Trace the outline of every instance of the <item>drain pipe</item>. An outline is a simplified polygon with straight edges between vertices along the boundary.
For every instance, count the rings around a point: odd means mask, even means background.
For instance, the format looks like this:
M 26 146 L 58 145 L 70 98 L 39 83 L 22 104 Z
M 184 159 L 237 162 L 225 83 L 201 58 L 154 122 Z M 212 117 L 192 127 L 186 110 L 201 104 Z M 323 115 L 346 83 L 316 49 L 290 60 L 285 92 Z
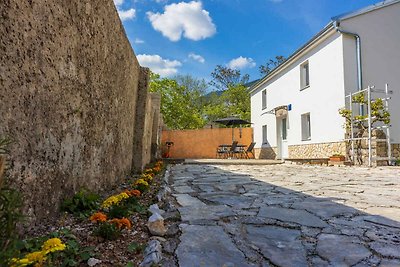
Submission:
M 362 73 L 361 54 L 361 39 L 359 35 L 358 34 L 342 30 L 339 26 L 339 22 L 338 21 L 334 21 L 334 24 L 333 24 L 336 30 L 340 33 L 350 35 L 354 37 L 356 41 L 356 45 L 357 65 L 357 74 L 358 88 L 359 90 L 363 90 L 362 79 Z

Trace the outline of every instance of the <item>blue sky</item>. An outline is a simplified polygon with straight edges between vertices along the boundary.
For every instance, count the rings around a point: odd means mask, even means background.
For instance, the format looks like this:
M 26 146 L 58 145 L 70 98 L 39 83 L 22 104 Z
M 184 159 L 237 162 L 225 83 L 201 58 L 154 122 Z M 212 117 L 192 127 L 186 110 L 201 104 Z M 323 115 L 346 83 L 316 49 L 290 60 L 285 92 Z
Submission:
M 241 72 L 250 74 L 250 80 L 261 78 L 257 68 L 269 59 L 279 55 L 288 56 L 318 32 L 329 22 L 331 17 L 369 5 L 380 1 L 374 0 L 214 0 L 192 1 L 156 0 L 114 0 L 129 39 L 134 50 L 142 66 L 146 66 L 166 77 L 178 74 L 189 74 L 195 77 L 210 80 L 210 74 L 218 64 L 240 69 Z

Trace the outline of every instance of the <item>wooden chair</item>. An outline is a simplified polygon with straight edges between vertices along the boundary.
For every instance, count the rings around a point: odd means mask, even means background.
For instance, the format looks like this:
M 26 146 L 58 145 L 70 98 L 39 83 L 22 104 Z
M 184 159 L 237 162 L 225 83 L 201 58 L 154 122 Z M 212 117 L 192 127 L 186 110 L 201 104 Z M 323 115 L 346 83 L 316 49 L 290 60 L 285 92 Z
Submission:
M 244 157 L 248 159 L 250 159 L 249 154 L 250 152 L 252 156 L 252 159 L 256 158 L 255 157 L 253 150 L 254 150 L 254 147 L 256 143 L 254 142 L 252 142 L 248 147 L 247 149 L 242 152 Z

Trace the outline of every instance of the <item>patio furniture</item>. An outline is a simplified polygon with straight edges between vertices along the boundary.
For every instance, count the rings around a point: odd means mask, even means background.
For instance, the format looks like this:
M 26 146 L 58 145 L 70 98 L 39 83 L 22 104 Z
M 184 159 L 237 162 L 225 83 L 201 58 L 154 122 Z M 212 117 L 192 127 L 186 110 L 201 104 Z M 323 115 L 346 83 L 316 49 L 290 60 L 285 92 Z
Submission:
M 216 152 L 216 158 L 226 158 L 228 157 L 231 145 L 222 144 L 218 146 Z
M 234 128 L 233 126 L 238 125 L 244 125 L 251 124 L 251 122 L 249 122 L 233 116 L 234 117 L 229 117 L 216 120 L 214 122 L 222 124 L 228 127 L 228 126 L 232 126 L 232 141 L 233 143 L 234 139 Z
M 238 153 L 237 152 L 238 141 L 233 141 L 229 151 L 229 156 L 231 157 L 235 157 L 233 156 Z
M 250 159 L 249 154 L 250 153 L 251 153 L 253 160 L 255 157 L 254 152 L 253 152 L 255 144 L 257 143 L 253 142 L 248 146 L 248 148 L 247 149 L 242 151 L 243 154 L 242 154 L 245 158 Z

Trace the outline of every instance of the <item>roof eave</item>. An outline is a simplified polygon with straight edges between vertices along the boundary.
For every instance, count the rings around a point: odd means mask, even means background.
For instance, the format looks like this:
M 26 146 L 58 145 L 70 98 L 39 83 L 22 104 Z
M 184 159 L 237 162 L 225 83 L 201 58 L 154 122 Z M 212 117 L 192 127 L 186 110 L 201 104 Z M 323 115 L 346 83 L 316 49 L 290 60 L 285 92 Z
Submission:
M 358 10 L 349 12 L 333 17 L 332 16 L 332 21 L 341 21 L 345 20 L 361 15 L 374 11 L 378 9 L 392 5 L 400 2 L 400 0 L 386 0 L 363 8 Z

